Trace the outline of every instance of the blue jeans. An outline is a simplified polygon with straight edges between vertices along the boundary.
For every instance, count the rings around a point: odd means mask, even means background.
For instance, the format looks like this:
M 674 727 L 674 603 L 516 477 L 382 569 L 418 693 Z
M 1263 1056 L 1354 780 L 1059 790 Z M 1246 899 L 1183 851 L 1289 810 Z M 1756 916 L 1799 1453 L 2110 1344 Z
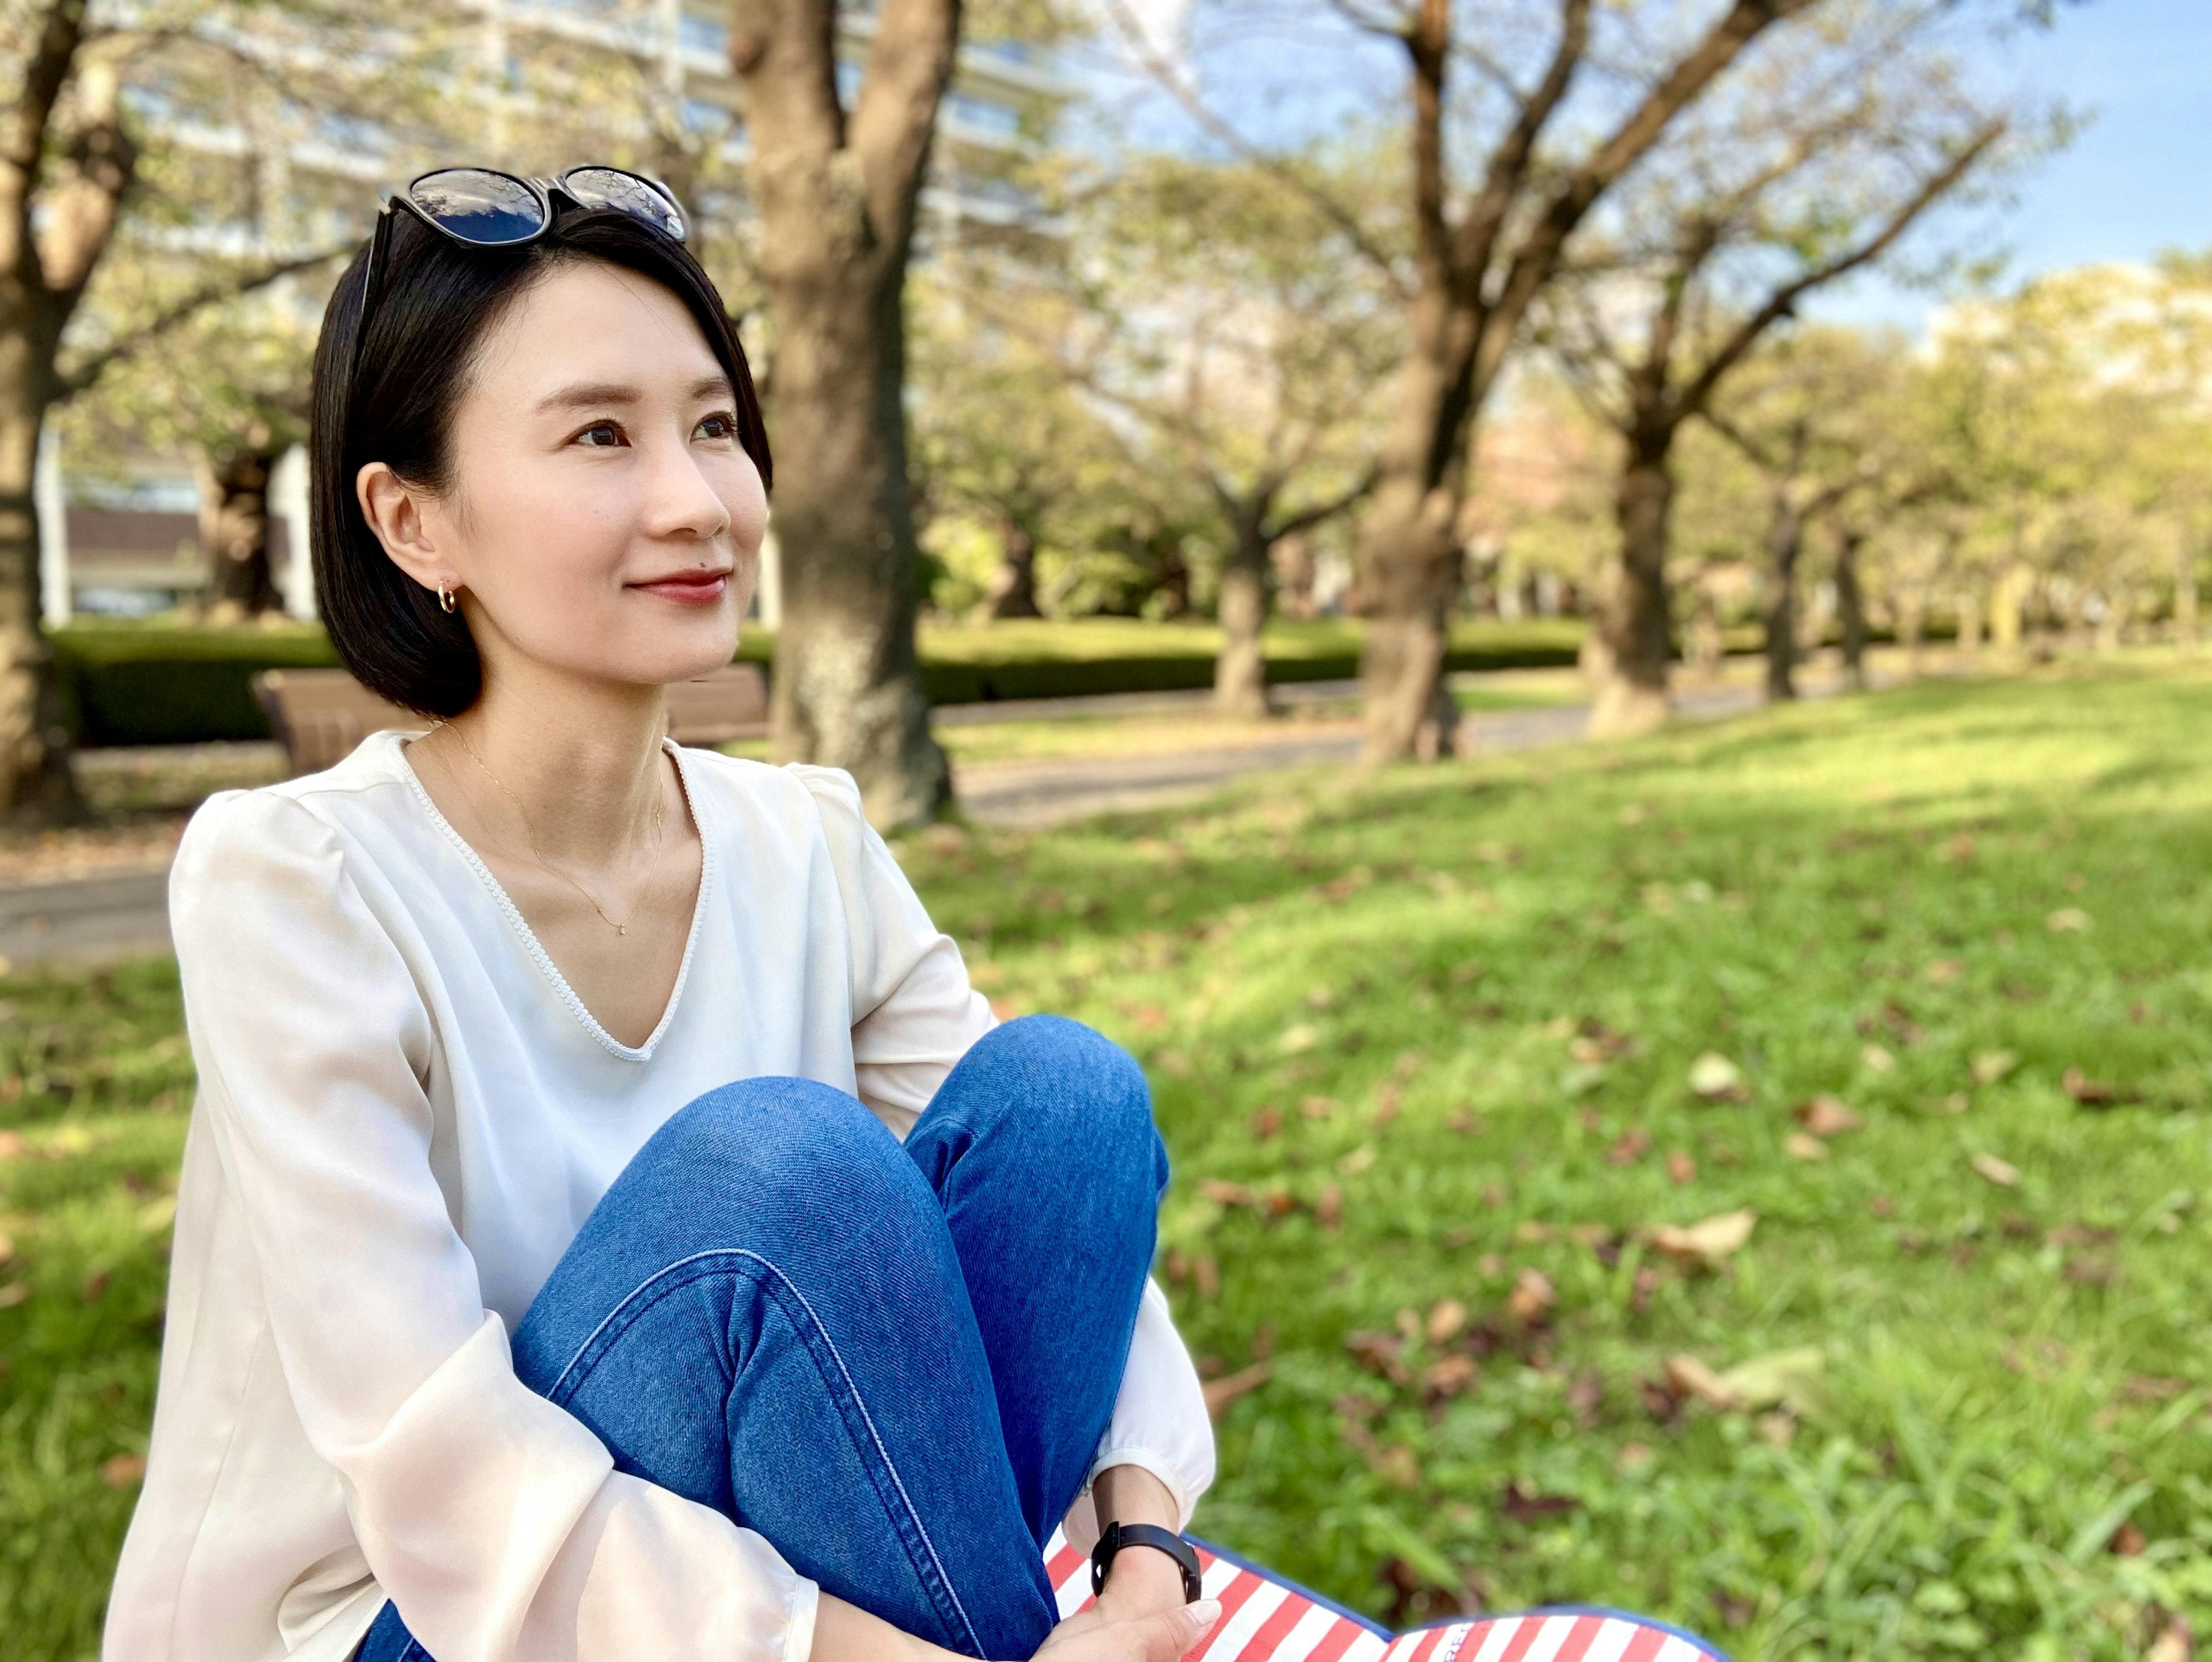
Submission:
M 855 1099 L 816 1082 L 763 1077 L 723 1087 L 683 1108 L 647 1142 L 586 1220 L 513 1336 L 514 1363 L 521 1382 L 591 1427 L 619 1468 L 709 1507 L 764 1536 L 799 1574 L 909 1633 L 972 1658 L 1027 1658 L 1057 1620 L 1040 1549 L 1079 1492 L 1109 1422 L 1130 1344 L 1168 1171 L 1141 1072 L 1124 1051 L 1080 1024 L 1036 1015 L 994 1029 L 957 1064 L 903 1145 Z M 357 1653 L 362 1662 L 428 1662 L 388 1603 Z

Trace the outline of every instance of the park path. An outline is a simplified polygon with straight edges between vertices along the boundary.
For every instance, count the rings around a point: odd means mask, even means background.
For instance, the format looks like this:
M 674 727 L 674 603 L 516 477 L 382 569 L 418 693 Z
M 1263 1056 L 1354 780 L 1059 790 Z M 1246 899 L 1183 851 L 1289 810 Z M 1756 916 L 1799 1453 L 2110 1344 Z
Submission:
M 1168 806 L 1198 799 L 1243 776 L 1304 765 L 1346 763 L 1358 753 L 1357 729 L 1349 722 L 1249 744 L 1137 755 L 968 764 L 957 773 L 962 807 L 976 823 L 1012 829 L 1040 829 L 1103 813 Z M 18 968 L 39 962 L 96 962 L 169 951 L 165 870 L 146 870 L 53 883 L 0 886 L 0 959 Z M 951 724 L 1204 709 L 1210 694 L 1109 694 L 1097 697 L 948 708 L 938 718 Z M 1466 716 L 1479 750 L 1519 751 L 1575 741 L 1583 736 L 1588 706 L 1560 704 Z M 1677 714 L 1692 720 L 1713 720 L 1748 713 L 1762 701 L 1751 687 L 1729 685 L 1677 693 Z M 1357 685 L 1329 683 L 1283 690 L 1292 707 L 1349 697 Z

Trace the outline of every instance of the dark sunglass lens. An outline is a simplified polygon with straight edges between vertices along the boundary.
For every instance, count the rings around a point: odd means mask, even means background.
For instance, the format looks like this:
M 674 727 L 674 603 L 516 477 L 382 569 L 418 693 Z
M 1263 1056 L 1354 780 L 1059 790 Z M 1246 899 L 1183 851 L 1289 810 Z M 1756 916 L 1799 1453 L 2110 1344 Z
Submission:
M 643 180 L 614 168 L 590 167 L 574 169 L 562 179 L 562 186 L 579 204 L 586 207 L 615 209 L 645 221 L 679 242 L 685 240 L 686 230 L 683 216 L 672 200 Z
M 496 246 L 524 241 L 544 229 L 546 212 L 536 193 L 518 180 L 486 170 L 460 167 L 432 174 L 416 181 L 410 190 L 410 199 L 442 228 L 461 240 L 481 246 Z

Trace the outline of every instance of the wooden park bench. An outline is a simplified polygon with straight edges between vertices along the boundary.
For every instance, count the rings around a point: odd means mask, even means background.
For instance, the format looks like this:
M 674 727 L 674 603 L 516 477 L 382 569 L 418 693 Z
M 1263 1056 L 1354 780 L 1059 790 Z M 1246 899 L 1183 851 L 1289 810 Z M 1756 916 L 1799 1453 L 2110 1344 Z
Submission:
M 388 728 L 418 734 L 428 729 L 427 718 L 383 700 L 342 669 L 267 670 L 251 680 L 254 696 L 286 753 L 291 776 L 319 771 L 343 759 L 368 734 Z M 671 736 L 682 745 L 707 746 L 765 737 L 768 731 L 767 686 L 758 667 L 738 662 L 667 688 Z

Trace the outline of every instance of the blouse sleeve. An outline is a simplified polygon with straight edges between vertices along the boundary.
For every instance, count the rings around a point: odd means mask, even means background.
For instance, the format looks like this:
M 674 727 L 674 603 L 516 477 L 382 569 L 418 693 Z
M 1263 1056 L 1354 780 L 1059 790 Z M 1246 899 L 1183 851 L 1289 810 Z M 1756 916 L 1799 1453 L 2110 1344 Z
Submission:
M 429 1160 L 433 1115 L 423 1082 L 437 1063 L 430 1015 L 397 944 L 373 912 L 332 830 L 293 799 L 258 792 L 214 799 L 192 820 L 173 871 L 172 916 L 204 1117 L 246 1222 L 263 1284 L 274 1349 L 310 1446 L 337 1471 L 362 1551 L 413 1633 L 440 1662 L 803 1662 L 811 1648 L 817 1592 L 762 1537 L 673 1493 L 613 1471 L 610 1454 L 589 1429 L 518 1382 L 501 1321 L 484 1308 L 473 1257 L 455 1231 Z
M 860 1099 L 903 1138 L 961 1056 L 996 1023 L 986 1000 L 971 988 L 956 944 L 935 926 L 883 839 L 866 822 L 857 787 L 843 770 L 802 765 L 792 768 L 815 795 L 846 910 L 853 968 L 854 1054 Z M 1116 1405 L 1090 1475 L 1118 1464 L 1139 1464 L 1161 1479 L 1174 1495 L 1184 1525 L 1214 1475 L 1214 1446 L 1202 1387 L 1159 1288 L 1148 1280 Z M 1091 1528 L 1087 1488 L 1068 1519 L 1072 1537 Z

